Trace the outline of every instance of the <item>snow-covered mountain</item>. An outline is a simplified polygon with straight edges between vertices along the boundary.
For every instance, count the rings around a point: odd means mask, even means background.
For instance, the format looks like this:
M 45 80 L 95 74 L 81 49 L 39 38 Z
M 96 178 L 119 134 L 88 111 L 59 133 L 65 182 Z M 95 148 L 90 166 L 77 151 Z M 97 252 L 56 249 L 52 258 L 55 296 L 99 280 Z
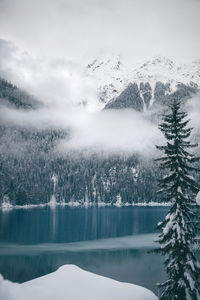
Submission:
M 158 81 L 165 83 L 169 82 L 171 85 L 175 85 L 180 82 L 185 84 L 189 84 L 193 82 L 195 84 L 200 85 L 200 62 L 193 62 L 190 64 L 181 64 L 179 65 L 167 58 L 156 57 L 151 60 L 147 61 L 133 69 L 132 74 L 132 81 L 149 81 L 150 83 L 154 83 Z
M 108 57 L 103 59 L 97 58 L 91 63 L 87 64 L 86 74 L 94 83 L 97 89 L 98 98 L 102 104 L 106 103 L 112 98 L 118 96 L 123 89 L 128 85 L 129 81 L 128 71 L 126 67 L 123 65 L 122 60 L 120 54 L 111 58 Z
M 200 86 L 200 60 L 187 64 L 177 64 L 168 58 L 162 57 L 155 57 L 142 63 L 132 65 L 124 64 L 120 55 L 115 56 L 102 59 L 99 58 L 95 60 L 87 66 L 86 75 L 91 78 L 96 86 L 98 97 L 103 106 L 108 103 L 111 99 L 115 99 L 117 97 L 128 87 L 130 83 L 135 83 L 139 86 L 146 83 L 150 86 L 152 91 L 154 91 L 157 82 L 160 82 L 167 87 L 169 93 L 176 91 L 177 87 L 180 83 L 193 88 L 196 88 Z

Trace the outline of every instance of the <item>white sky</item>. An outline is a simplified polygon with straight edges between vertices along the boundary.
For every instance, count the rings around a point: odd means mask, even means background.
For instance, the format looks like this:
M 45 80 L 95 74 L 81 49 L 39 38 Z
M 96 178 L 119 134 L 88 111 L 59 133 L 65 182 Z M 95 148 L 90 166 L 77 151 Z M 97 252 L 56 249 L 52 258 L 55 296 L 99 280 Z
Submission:
M 133 61 L 144 59 L 157 55 L 164 55 L 176 60 L 187 61 L 198 59 L 200 51 L 200 0 L 194 0 L 83 0 L 0 0 L 0 38 L 14 42 L 19 47 L 26 50 L 31 54 L 39 57 L 52 58 L 76 59 L 80 61 L 87 62 L 91 60 L 101 53 L 120 53 L 125 59 Z

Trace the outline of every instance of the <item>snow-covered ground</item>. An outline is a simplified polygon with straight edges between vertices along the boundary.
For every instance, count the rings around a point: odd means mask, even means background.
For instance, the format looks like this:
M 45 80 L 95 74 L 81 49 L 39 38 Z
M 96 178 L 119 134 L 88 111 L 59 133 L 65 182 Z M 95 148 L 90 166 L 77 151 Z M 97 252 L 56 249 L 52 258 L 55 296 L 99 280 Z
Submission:
M 21 284 L 15 283 L 5 280 L 0 276 L 0 299 L 3 300 L 56 300 L 156 300 L 157 298 L 151 291 L 142 287 L 136 285 L 120 282 L 85 271 L 74 265 L 64 265 L 57 270 L 57 271 L 33 280 Z

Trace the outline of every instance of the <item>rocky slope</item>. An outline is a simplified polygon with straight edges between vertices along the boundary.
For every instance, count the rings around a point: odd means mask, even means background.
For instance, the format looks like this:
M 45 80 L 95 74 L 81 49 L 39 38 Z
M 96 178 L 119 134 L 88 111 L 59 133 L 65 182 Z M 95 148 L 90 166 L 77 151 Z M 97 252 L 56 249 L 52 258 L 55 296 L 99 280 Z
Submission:
M 136 111 L 145 112 L 145 111 L 159 108 L 161 110 L 165 108 L 167 103 L 174 99 L 185 101 L 189 99 L 199 91 L 198 87 L 197 85 L 178 83 L 174 91 L 172 91 L 169 82 L 165 83 L 158 81 L 152 87 L 149 82 L 140 82 L 139 85 L 135 82 L 128 85 L 120 95 L 112 99 L 105 105 L 104 109 L 122 109 L 124 108 L 135 109 Z

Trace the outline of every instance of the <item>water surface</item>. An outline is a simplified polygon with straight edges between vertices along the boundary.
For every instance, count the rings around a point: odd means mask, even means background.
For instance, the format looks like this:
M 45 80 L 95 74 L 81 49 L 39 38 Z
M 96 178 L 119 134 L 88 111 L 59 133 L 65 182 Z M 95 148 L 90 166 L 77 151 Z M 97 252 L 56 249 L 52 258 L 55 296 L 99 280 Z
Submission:
M 157 237 L 155 230 L 156 224 L 163 219 L 168 209 L 165 207 L 124 207 L 80 208 L 58 207 L 54 209 L 47 207 L 42 208 L 26 209 L 18 209 L 7 211 L 0 211 L 0 272 L 7 279 L 17 282 L 23 282 L 49 273 L 55 270 L 63 264 L 75 264 L 86 270 L 105 276 L 122 281 L 138 284 L 151 289 L 155 291 L 155 283 L 164 280 L 164 273 L 162 265 L 162 257 L 154 254 L 149 254 L 146 252 L 156 246 L 154 242 Z

